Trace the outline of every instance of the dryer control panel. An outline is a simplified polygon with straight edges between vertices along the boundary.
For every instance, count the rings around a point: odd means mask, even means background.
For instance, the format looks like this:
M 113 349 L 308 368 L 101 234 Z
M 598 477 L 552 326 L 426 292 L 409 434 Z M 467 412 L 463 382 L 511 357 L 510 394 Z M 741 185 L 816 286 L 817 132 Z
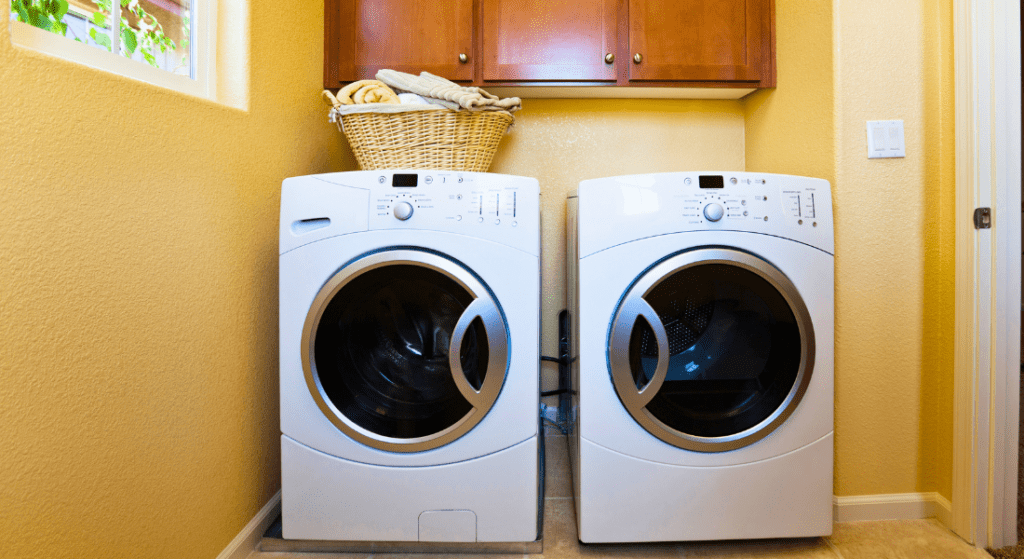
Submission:
M 830 253 L 834 251 L 830 182 L 821 179 L 775 174 L 736 172 L 688 172 L 625 176 L 581 181 L 577 194 L 581 207 L 586 206 L 585 214 L 592 219 L 596 236 L 580 242 L 593 242 L 592 251 L 641 238 L 677 232 L 719 230 L 757 232 L 790 239 L 817 247 Z
M 455 233 L 486 239 L 521 248 L 532 253 L 539 251 L 539 184 L 532 178 L 486 173 L 423 170 L 389 171 L 382 170 L 333 173 L 292 178 L 285 181 L 283 188 L 301 190 L 304 195 L 292 194 L 286 200 L 294 201 L 295 209 L 282 205 L 282 250 L 319 238 L 363 230 L 426 230 Z

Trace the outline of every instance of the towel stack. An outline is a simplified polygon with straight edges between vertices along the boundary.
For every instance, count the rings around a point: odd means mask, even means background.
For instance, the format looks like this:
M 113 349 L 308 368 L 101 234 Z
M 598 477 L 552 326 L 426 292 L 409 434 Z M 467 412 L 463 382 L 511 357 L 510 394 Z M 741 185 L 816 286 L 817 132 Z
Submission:
M 473 111 L 500 110 L 515 112 L 521 108 L 521 100 L 517 97 L 502 99 L 477 87 L 464 87 L 441 77 L 423 71 L 419 76 L 387 69 L 382 69 L 376 74 L 376 78 L 396 91 L 416 94 L 424 98 L 427 102 L 440 105 L 448 109 L 457 110 L 463 109 Z

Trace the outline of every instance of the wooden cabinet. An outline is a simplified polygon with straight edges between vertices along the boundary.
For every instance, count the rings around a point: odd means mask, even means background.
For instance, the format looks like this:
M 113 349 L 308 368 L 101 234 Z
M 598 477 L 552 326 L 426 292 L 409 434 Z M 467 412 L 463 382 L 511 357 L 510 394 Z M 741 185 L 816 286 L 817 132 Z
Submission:
M 337 88 L 357 79 L 372 79 L 378 70 L 386 68 L 413 73 L 426 71 L 457 81 L 471 82 L 474 78 L 474 20 L 475 0 L 325 0 L 325 88 Z
M 765 0 L 629 0 L 629 51 L 628 80 L 635 81 L 755 82 L 761 87 L 774 86 L 774 53 L 772 37 L 772 3 Z
M 482 0 L 483 20 L 482 30 L 483 58 L 482 79 L 487 82 L 544 82 L 617 81 L 614 58 L 617 48 L 617 0 Z M 605 60 L 611 54 L 611 61 Z
M 415 73 L 426 71 L 463 83 L 487 86 L 557 86 L 686 87 L 759 88 L 775 86 L 774 0 L 325 0 L 325 88 L 336 88 L 355 79 L 371 78 L 380 67 Z

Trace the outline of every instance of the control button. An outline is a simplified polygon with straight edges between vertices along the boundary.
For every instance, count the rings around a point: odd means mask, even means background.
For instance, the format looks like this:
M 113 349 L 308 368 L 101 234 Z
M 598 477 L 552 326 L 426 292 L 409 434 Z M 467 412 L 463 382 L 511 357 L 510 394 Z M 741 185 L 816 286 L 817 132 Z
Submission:
M 706 205 L 703 212 L 705 217 L 712 222 L 716 222 L 720 220 L 724 214 L 724 209 L 720 204 L 714 203 Z
M 463 196 L 462 194 L 457 194 L 456 197 L 457 200 L 462 200 Z M 461 183 L 461 178 L 460 181 Z
M 733 178 L 730 178 L 730 183 L 734 185 L 738 183 L 738 181 L 735 177 L 731 177 Z
M 456 221 L 461 221 L 462 219 L 462 215 L 456 215 L 455 217 Z
M 515 221 L 513 221 L 511 225 L 513 226 L 511 227 L 515 227 L 517 226 L 517 222 Z
M 402 221 L 408 220 L 412 216 L 414 211 L 413 207 L 410 203 L 406 202 L 398 202 L 394 207 L 393 213 L 396 218 Z
M 483 223 L 484 219 L 483 217 L 479 217 L 478 220 L 479 223 Z
M 433 178 L 430 176 L 426 176 L 425 179 L 424 178 L 426 184 L 430 184 L 433 182 Z
M 684 180 L 684 184 L 686 185 L 690 185 L 692 182 L 693 181 L 689 178 L 685 178 Z
M 741 205 L 745 206 L 747 203 L 747 201 L 746 200 L 742 200 L 741 203 Z
M 382 184 L 386 182 L 386 178 L 385 176 L 381 176 L 378 178 L 378 182 Z
M 803 224 L 803 220 L 801 218 L 799 221 L 798 219 L 798 224 L 801 225 Z
M 460 176 L 458 179 L 458 183 L 463 183 L 464 180 L 463 177 Z
M 494 225 L 499 225 L 500 223 L 500 219 L 495 219 L 494 223 L 496 224 Z
M 744 211 L 743 214 L 743 216 L 748 216 L 748 211 Z

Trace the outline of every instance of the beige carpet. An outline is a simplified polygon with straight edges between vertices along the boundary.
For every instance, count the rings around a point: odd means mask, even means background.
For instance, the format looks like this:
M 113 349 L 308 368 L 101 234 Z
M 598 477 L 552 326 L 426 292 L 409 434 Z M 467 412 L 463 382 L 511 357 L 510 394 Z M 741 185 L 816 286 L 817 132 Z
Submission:
M 995 559 L 1024 559 L 1024 546 L 1020 545 L 1010 547 L 1002 548 L 998 550 L 986 549 Z

